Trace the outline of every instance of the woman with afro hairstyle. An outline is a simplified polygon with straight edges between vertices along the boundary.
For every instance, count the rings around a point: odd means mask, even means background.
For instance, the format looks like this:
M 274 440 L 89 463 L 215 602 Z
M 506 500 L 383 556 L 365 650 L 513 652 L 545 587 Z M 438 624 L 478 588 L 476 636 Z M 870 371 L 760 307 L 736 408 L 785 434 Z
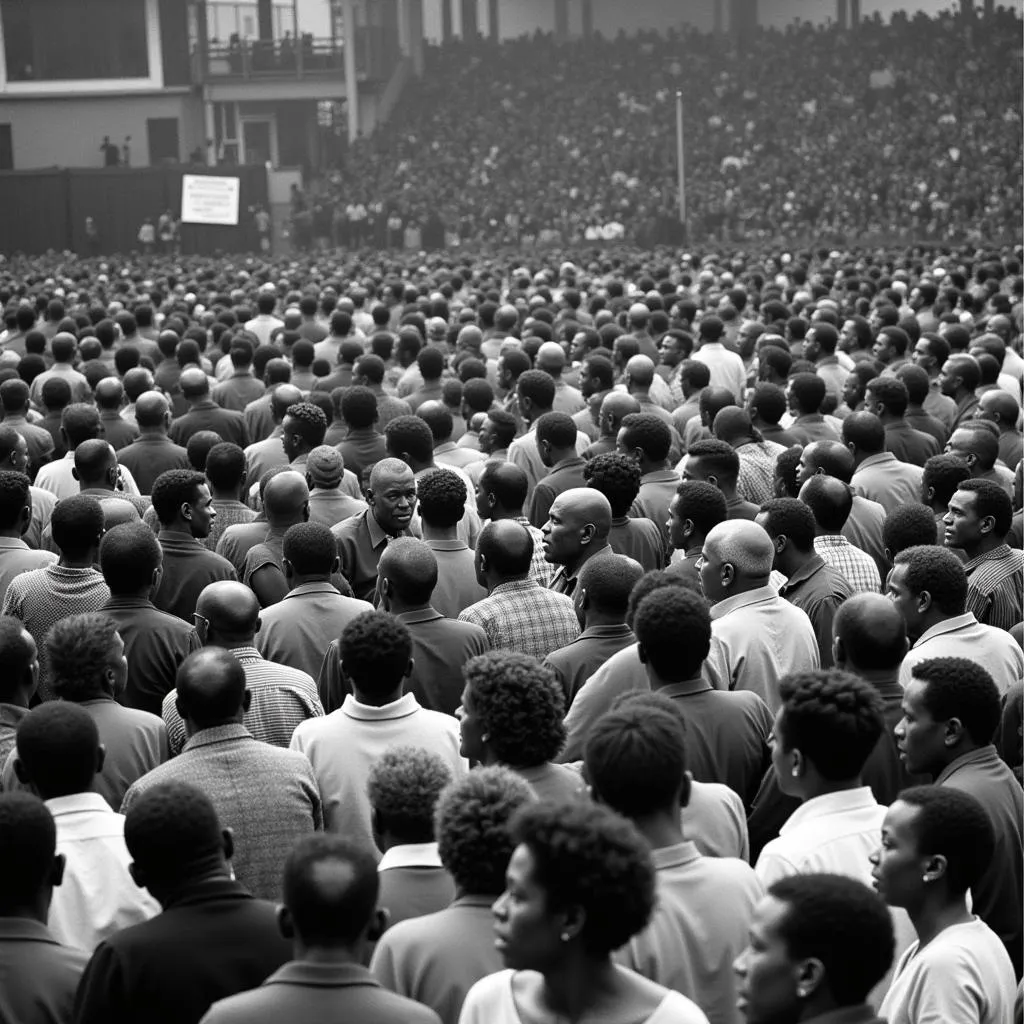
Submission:
M 457 1024 L 466 994 L 478 980 L 501 969 L 501 959 L 493 941 L 491 907 L 504 888 L 506 867 L 515 845 L 509 826 L 514 812 L 535 799 L 527 783 L 507 769 L 494 767 L 480 769 L 449 786 L 441 795 L 434 818 L 439 858 L 456 885 L 456 897 L 450 905 L 435 913 L 402 922 L 386 930 L 374 953 L 370 968 L 379 983 L 396 993 L 413 999 L 434 1010 L 445 1024 Z
M 525 1021 L 600 1021 L 604 1024 L 708 1024 L 705 1014 L 690 1000 L 612 962 L 611 954 L 647 925 L 655 905 L 655 875 L 649 847 L 631 823 L 604 807 L 584 802 L 554 803 L 544 801 L 522 808 L 512 821 L 512 837 L 517 844 L 506 871 L 505 890 L 493 906 L 495 943 L 507 969 L 483 979 L 468 992 L 459 1024 L 520 1024 Z
M 553 671 L 533 657 L 508 651 L 492 651 L 469 660 L 463 671 L 465 686 L 456 716 L 460 722 L 461 755 L 484 765 L 503 765 L 526 779 L 539 799 L 566 800 L 578 797 L 584 789 L 581 778 L 575 770 L 552 762 L 558 757 L 565 740 L 564 716 L 565 702 L 561 687 Z

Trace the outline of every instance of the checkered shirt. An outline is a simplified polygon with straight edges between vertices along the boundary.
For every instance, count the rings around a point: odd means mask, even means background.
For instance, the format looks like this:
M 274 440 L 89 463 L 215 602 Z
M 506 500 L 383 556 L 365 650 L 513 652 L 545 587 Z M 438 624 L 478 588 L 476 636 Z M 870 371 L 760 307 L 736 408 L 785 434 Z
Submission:
M 500 583 L 488 596 L 463 611 L 458 619 L 484 628 L 492 649 L 515 651 L 542 659 L 575 640 L 580 632 L 572 600 L 565 596 L 540 587 L 533 578 Z
M 881 589 L 881 581 L 877 565 L 869 555 L 852 544 L 842 535 L 827 535 L 814 538 L 815 550 L 826 563 L 847 579 L 854 593 L 864 592 L 879 593 Z

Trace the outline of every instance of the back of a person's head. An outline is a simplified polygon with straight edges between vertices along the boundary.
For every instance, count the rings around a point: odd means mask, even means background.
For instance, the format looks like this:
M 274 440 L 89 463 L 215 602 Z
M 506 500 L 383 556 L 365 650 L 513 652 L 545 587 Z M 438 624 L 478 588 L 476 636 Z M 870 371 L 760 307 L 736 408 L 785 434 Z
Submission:
M 422 404 L 417 410 L 416 415 L 424 421 L 430 429 L 434 445 L 442 444 L 450 440 L 454 427 L 453 416 L 447 405 L 440 401 L 430 401 Z
M 38 797 L 26 792 L 0 792 L 0 918 L 23 914 L 38 901 L 40 896 L 55 880 L 56 827 L 50 811 Z
M 198 488 L 206 484 L 206 479 L 204 475 L 193 470 L 178 469 L 165 471 L 158 476 L 152 485 L 151 500 L 158 520 L 162 526 L 170 526 L 181 513 L 182 507 L 195 501 Z
M 885 446 L 885 430 L 881 420 L 872 412 L 854 412 L 842 421 L 842 439 L 845 444 L 852 445 L 863 453 L 870 455 L 881 453 Z
M 894 567 L 903 567 L 903 582 L 910 594 L 916 597 L 927 591 L 931 606 L 947 617 L 962 615 L 965 610 L 968 587 L 967 574 L 960 559 L 948 549 L 931 544 L 924 546 L 911 547 L 900 552 L 894 559 Z
M 21 781 L 29 783 L 43 800 L 48 800 L 90 791 L 99 765 L 100 738 L 96 725 L 91 715 L 76 703 L 61 700 L 44 702 L 33 709 L 18 724 L 16 736 L 17 759 L 14 771 Z
M 417 356 L 417 365 L 424 381 L 435 381 L 440 379 L 444 369 L 444 356 L 440 349 L 432 346 L 428 346 L 420 351 Z
M 707 602 L 699 595 L 682 586 L 670 586 L 648 595 L 636 605 L 632 620 L 633 630 L 638 640 L 638 652 L 642 663 L 648 664 L 662 682 L 671 683 L 691 679 L 700 674 L 701 667 L 709 652 L 711 640 L 711 621 Z
M 485 567 L 503 579 L 523 577 L 528 573 L 533 555 L 533 538 L 522 524 L 506 520 L 488 522 L 480 533 L 477 544 L 477 556 L 485 561 Z
M 782 712 L 776 724 L 777 739 L 786 753 L 798 750 L 822 777 L 831 782 L 844 782 L 858 777 L 885 727 L 881 697 L 873 685 L 851 674 L 837 670 L 821 670 L 787 675 L 779 683 Z
M 230 442 L 219 442 L 211 447 L 207 453 L 205 461 L 205 475 L 213 490 L 221 492 L 237 492 L 246 474 L 246 464 L 244 452 L 241 447 Z
M 152 530 L 141 521 L 115 526 L 107 531 L 100 542 L 99 561 L 104 580 L 113 595 L 134 595 L 153 585 L 155 571 L 162 564 L 162 554 L 160 546 Z
M 785 907 L 784 913 L 775 918 L 773 928 L 784 945 L 787 960 L 794 965 L 804 961 L 815 961 L 821 965 L 816 987 L 822 987 L 839 1008 L 860 1007 L 889 970 L 895 953 L 895 939 L 890 912 L 877 893 L 863 883 L 844 874 L 795 874 L 769 886 L 767 895 Z
M 69 615 L 55 623 L 43 641 L 49 664 L 50 685 L 55 696 L 61 700 L 77 703 L 117 695 L 119 688 L 123 686 L 123 662 L 115 656 L 119 637 L 116 623 L 107 615 L 101 612 L 89 612 Z
M 373 815 L 374 832 L 377 837 L 389 836 L 393 844 L 432 842 L 435 811 L 440 794 L 452 779 L 451 770 L 437 754 L 416 746 L 396 746 L 388 749 L 372 764 L 367 780 L 367 792 Z
M 350 428 L 357 429 L 367 429 L 372 427 L 378 416 L 377 401 L 376 395 L 368 387 L 360 386 L 353 386 L 345 390 L 340 401 L 340 409 L 342 416 Z
M 192 722 L 197 729 L 211 728 L 232 721 L 243 706 L 246 684 L 245 672 L 241 664 L 230 651 L 217 647 L 207 647 L 190 654 L 178 667 L 175 679 L 178 709 L 182 718 Z
M 911 503 L 898 506 L 887 513 L 883 525 L 883 543 L 890 559 L 894 559 L 901 552 L 907 548 L 937 544 L 935 515 L 930 507 L 919 503 Z
M 714 476 L 720 481 L 736 481 L 740 467 L 740 460 L 735 450 L 726 442 L 712 438 L 698 441 L 690 445 L 687 458 L 693 460 L 698 460 L 706 472 Z
M 5 413 L 16 414 L 22 412 L 29 401 L 29 385 L 19 378 L 13 378 L 0 383 L 0 403 Z
M 904 618 L 894 604 L 881 594 L 865 592 L 854 594 L 841 604 L 835 614 L 832 631 L 834 639 L 845 660 L 845 668 L 855 672 L 895 672 L 899 668 L 906 653 L 908 644 Z
M 669 809 L 678 802 L 686 784 L 686 737 L 682 722 L 671 706 L 658 708 L 654 699 L 642 702 L 622 701 L 595 722 L 586 741 L 584 759 L 585 773 L 597 800 L 626 817 L 638 817 Z M 658 694 L 647 694 L 649 698 L 659 698 Z M 660 695 L 660 700 L 668 702 L 668 698 Z
M 817 413 L 826 395 L 826 382 L 815 373 L 807 372 L 794 373 L 790 378 L 788 385 L 793 402 L 801 414 L 807 415 Z
M 555 396 L 555 383 L 549 374 L 540 370 L 525 370 L 518 378 L 516 387 L 520 399 L 528 399 L 537 410 L 551 410 Z
M 64 408 L 61 418 L 61 427 L 67 438 L 69 448 L 72 450 L 82 442 L 100 436 L 101 424 L 97 408 L 93 405 L 82 403 L 74 403 Z
M 381 699 L 394 692 L 408 673 L 412 650 L 412 641 L 405 625 L 384 612 L 366 612 L 351 620 L 342 631 L 339 644 L 342 667 L 346 677 L 351 680 L 357 692 L 372 699 Z
M 462 478 L 445 467 L 437 467 L 423 475 L 417 482 L 418 509 L 425 525 L 440 529 L 455 527 L 464 517 L 467 497 L 467 488 Z
M 53 542 L 64 556 L 70 558 L 78 558 L 84 555 L 98 543 L 104 529 L 103 511 L 98 500 L 92 495 L 78 494 L 59 500 L 52 513 L 50 523 Z
M 816 529 L 815 517 L 810 507 L 800 499 L 786 497 L 770 499 L 762 505 L 758 520 L 773 540 L 783 537 L 799 553 L 808 554 L 813 552 Z

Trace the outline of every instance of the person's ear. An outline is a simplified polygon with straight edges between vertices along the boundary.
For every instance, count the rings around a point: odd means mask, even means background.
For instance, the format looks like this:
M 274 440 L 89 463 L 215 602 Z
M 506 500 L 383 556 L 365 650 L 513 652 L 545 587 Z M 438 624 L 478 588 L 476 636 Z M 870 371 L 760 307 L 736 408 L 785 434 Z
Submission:
M 691 537 L 695 531 L 695 528 L 692 519 L 685 519 L 682 524 L 684 537 Z
M 66 864 L 66 859 L 64 854 L 58 853 L 54 855 L 50 873 L 50 883 L 52 887 L 57 887 L 62 884 L 64 876 Z
M 22 510 L 20 526 L 20 534 L 23 535 L 28 531 L 31 525 L 32 515 L 32 506 L 29 504 Z
M 16 778 L 22 785 L 31 787 L 31 779 L 24 764 L 19 757 L 15 757 L 13 764 L 13 770 Z
M 486 555 L 478 551 L 477 557 L 480 572 L 485 573 L 489 571 L 488 559 Z
M 235 845 L 232 828 L 224 828 L 221 833 L 222 839 L 222 849 L 226 861 L 231 861 L 235 851 Z
M 917 599 L 918 613 L 923 614 L 929 611 L 932 605 L 932 599 L 929 591 L 923 589 L 919 594 Z
M 582 544 L 588 544 L 592 542 L 596 534 L 596 525 L 589 523 L 583 526 L 580 531 L 580 539 Z
M 287 940 L 291 940 L 295 938 L 295 931 L 294 922 L 290 911 L 285 905 L 278 905 L 276 913 L 276 917 L 278 929 L 283 938 Z
M 888 547 L 884 547 L 884 555 L 887 562 L 890 566 L 894 564 L 894 559 L 890 552 L 890 550 Z
M 834 664 L 838 666 L 845 663 L 846 657 L 845 647 L 842 641 L 839 637 L 834 637 L 832 645 L 832 654 Z
M 679 807 L 684 808 L 688 806 L 692 792 L 692 783 L 693 779 L 691 771 L 686 770 L 683 775 L 682 785 L 681 786 L 679 800 Z
M 804 1000 L 812 996 L 821 986 L 825 979 L 825 969 L 821 961 L 815 958 L 808 958 L 800 963 L 796 970 L 796 993 L 799 998 Z
M 97 748 L 95 774 L 99 775 L 102 771 L 106 758 L 106 748 L 104 744 L 99 744 Z
M 80 477 L 77 468 L 72 467 L 72 470 L 71 470 L 73 478 L 77 481 L 80 481 Z
M 721 568 L 720 577 L 722 584 L 727 587 L 732 585 L 736 578 L 736 571 L 734 566 L 730 563 L 724 563 Z
M 922 875 L 923 880 L 927 883 L 937 881 L 948 874 L 948 861 L 946 856 L 939 854 L 928 857 Z
M 786 548 L 788 544 L 788 538 L 784 535 L 780 535 L 772 539 L 776 554 L 781 554 Z
M 717 477 L 713 475 L 708 475 L 707 482 L 714 486 L 718 487 Z
M 638 642 L 637 645 L 637 655 L 639 660 L 642 665 L 646 665 L 648 660 L 647 657 L 646 652 L 642 643 Z
M 403 678 L 411 678 L 415 667 L 415 660 L 412 658 L 410 658 L 407 664 Z
M 926 489 L 926 498 L 929 503 L 934 501 L 935 491 L 934 487 L 928 486 Z
M 341 565 L 340 558 L 336 556 L 332 564 L 330 571 L 332 575 L 340 573 L 341 569 Z
M 282 558 L 282 568 L 286 581 L 291 581 L 294 575 L 294 567 L 288 558 Z
M 387 929 L 390 923 L 390 912 L 385 908 L 378 907 L 372 914 L 365 933 L 367 940 L 375 943 L 381 938 Z
M 252 699 L 252 691 L 247 687 L 244 692 L 242 699 L 241 706 L 243 713 L 247 713 L 249 711 Z
M 851 442 L 847 442 L 845 446 L 852 454 L 856 455 L 856 445 Z

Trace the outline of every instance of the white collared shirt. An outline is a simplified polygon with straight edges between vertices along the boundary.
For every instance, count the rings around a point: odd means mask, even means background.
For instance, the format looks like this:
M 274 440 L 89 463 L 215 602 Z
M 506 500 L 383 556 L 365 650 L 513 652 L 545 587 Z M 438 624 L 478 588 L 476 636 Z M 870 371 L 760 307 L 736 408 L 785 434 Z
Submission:
M 444 868 L 439 856 L 437 842 L 401 844 L 390 848 L 384 852 L 378 865 L 379 872 L 395 868 Z
M 131 860 L 124 841 L 124 816 L 114 812 L 104 798 L 97 793 L 86 792 L 46 800 L 56 826 L 56 852 L 66 857 L 63 880 L 54 890 L 48 918 L 48 928 L 61 943 L 91 953 L 98 944 L 118 931 L 156 916 L 161 907 L 147 891 L 137 886 L 127 870 Z

